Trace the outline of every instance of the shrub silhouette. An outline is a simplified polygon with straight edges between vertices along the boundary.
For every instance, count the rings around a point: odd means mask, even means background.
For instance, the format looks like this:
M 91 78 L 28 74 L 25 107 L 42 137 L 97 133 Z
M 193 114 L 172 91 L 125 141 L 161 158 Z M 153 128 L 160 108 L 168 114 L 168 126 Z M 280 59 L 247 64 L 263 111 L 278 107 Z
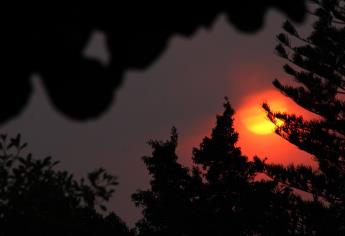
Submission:
M 22 154 L 27 145 L 26 143 L 22 143 L 20 135 L 14 138 L 9 139 L 6 135 L 0 135 L 0 235 L 108 235 L 111 233 L 119 233 L 116 235 L 128 235 L 129 231 L 123 221 L 113 213 L 106 213 L 106 209 L 103 203 L 109 200 L 114 191 L 114 187 L 118 184 L 115 176 L 108 174 L 105 170 L 101 168 L 89 173 L 86 179 L 75 180 L 74 176 L 66 171 L 56 170 L 57 161 L 53 161 L 50 156 L 43 159 L 34 159 L 30 153 L 25 155 Z M 103 215 L 98 211 L 103 210 Z

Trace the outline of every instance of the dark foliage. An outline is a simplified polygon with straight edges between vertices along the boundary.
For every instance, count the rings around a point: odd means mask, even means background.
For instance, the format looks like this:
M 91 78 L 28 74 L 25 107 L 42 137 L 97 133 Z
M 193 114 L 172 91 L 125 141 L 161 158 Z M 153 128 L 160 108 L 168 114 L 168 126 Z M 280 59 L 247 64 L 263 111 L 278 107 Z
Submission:
M 165 142 L 151 141 L 149 143 L 153 149 L 152 156 L 142 157 L 152 177 L 150 190 L 144 191 L 139 191 L 131 196 L 137 206 L 144 207 L 144 217 L 137 225 L 137 229 L 140 235 L 179 235 L 183 233 L 190 233 L 193 228 L 197 227 L 195 219 L 199 217 L 196 210 L 193 205 L 193 193 L 198 186 L 193 184 L 192 178 L 189 174 L 189 170 L 178 163 L 175 152 L 177 145 L 177 136 L 176 129 L 172 128 L 171 140 Z
M 6 9 L 7 16 L 2 29 L 1 60 L 2 58 L 1 83 L 2 91 L 0 95 L 1 106 L 0 123 L 7 121 L 20 113 L 25 106 L 32 92 L 30 77 L 34 72 L 40 76 L 54 107 L 61 112 L 71 118 L 82 120 L 96 117 L 103 113 L 111 104 L 115 91 L 122 83 L 124 73 L 130 69 L 144 69 L 154 62 L 165 49 L 170 38 L 176 34 L 191 36 L 198 27 L 208 27 L 220 13 L 225 13 L 229 21 L 241 30 L 252 32 L 261 28 L 265 12 L 270 7 L 276 7 L 285 13 L 292 19 L 299 22 L 303 20 L 305 6 L 303 0 L 291 0 L 287 2 L 283 0 L 252 1 L 244 0 L 220 4 L 200 3 L 193 8 L 189 8 L 183 4 L 166 4 L 151 6 L 138 4 L 127 7 L 116 4 L 94 4 L 76 8 L 71 6 L 59 8 L 39 7 L 34 6 L 10 9 Z M 105 35 L 110 57 L 110 65 L 105 65 L 95 60 L 83 56 L 83 52 L 94 30 L 102 31 Z
M 226 100 L 223 114 L 217 117 L 217 123 L 210 137 L 205 137 L 199 148 L 195 148 L 193 154 L 194 163 L 191 170 L 178 163 L 178 158 L 176 154 L 177 140 L 176 129 L 173 129 L 171 139 L 165 142 L 150 141 L 153 151 L 152 156 L 144 157 L 144 161 L 152 177 L 150 190 L 138 191 L 132 196 L 136 205 L 143 208 L 143 219 L 138 222 L 136 229 L 139 235 L 293 235 L 299 223 L 299 217 L 304 212 L 314 208 L 319 209 L 320 205 L 312 203 L 306 205 L 302 199 L 294 194 L 291 188 L 282 186 L 275 180 L 256 178 L 257 174 L 264 170 L 264 163 L 256 157 L 253 161 L 248 161 L 247 157 L 242 155 L 240 150 L 236 145 L 238 135 L 233 128 L 233 111 L 229 104 Z M 291 212 L 286 209 L 297 209 Z
M 345 235 L 345 229 L 345 103 L 344 98 L 345 92 L 345 0 L 312 0 L 315 11 L 311 12 L 317 19 L 313 26 L 313 32 L 307 37 L 301 36 L 290 22 L 286 22 L 283 27 L 285 31 L 277 36 L 280 43 L 277 47 L 277 53 L 289 62 L 284 67 L 285 72 L 293 78 L 296 83 L 295 86 L 284 85 L 277 79 L 273 83 L 282 93 L 307 110 L 318 115 L 321 119 L 313 120 L 306 120 L 299 116 L 281 113 L 274 113 L 266 103 L 263 107 L 268 112 L 268 116 L 274 123 L 277 118 L 284 121 L 284 125 L 276 128 L 276 133 L 301 149 L 313 155 L 319 166 L 318 170 L 313 170 L 309 167 L 285 167 L 273 165 L 266 165 L 266 172 L 278 181 L 306 192 L 312 194 L 314 201 L 326 206 L 321 212 L 315 211 L 313 215 L 322 217 L 323 232 L 319 226 L 321 221 L 314 222 L 314 227 L 320 228 L 313 233 L 319 235 Z M 310 218 L 305 217 L 306 225 L 310 223 Z
M 48 157 L 41 160 L 32 158 L 31 154 L 23 155 L 23 150 L 27 144 L 21 142 L 19 134 L 16 138 L 8 139 L 6 135 L 0 135 L 0 236 L 15 235 L 114 235 L 129 235 L 128 227 L 113 213 L 105 215 L 106 209 L 103 203 L 109 200 L 114 191 L 114 187 L 118 184 L 115 177 L 109 174 L 102 168 L 88 174 L 87 179 L 82 179 L 78 181 L 70 174 L 66 171 L 62 171 L 56 170 L 57 162 Z M 105 212 L 103 214 L 99 213 L 99 208 Z
M 238 136 L 233 127 L 233 117 L 234 112 L 227 100 L 224 105 L 224 111 L 222 115 L 218 115 L 216 126 L 212 131 L 211 137 L 205 137 L 199 148 L 195 148 L 193 152 L 193 159 L 197 167 L 201 168 L 199 174 L 204 181 L 200 199 L 204 214 L 205 219 L 201 227 L 206 226 L 203 231 L 208 233 L 208 235 L 253 235 L 257 234 L 266 235 L 283 235 L 291 230 L 289 219 L 290 215 L 285 209 L 286 206 L 291 204 L 299 199 L 290 194 L 290 189 L 286 188 L 280 188 L 276 183 L 269 180 L 256 180 L 255 176 L 262 171 L 257 158 L 253 161 L 248 161 L 247 157 L 242 155 L 240 148 L 236 146 Z

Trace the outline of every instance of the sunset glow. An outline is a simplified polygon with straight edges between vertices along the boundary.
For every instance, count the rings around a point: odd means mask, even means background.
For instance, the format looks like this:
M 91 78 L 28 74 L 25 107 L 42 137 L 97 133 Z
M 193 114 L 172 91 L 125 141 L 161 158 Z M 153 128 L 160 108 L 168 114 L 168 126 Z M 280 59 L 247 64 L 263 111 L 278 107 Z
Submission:
M 281 126 L 285 123 L 281 120 L 277 119 L 275 124 L 274 124 L 269 120 L 267 118 L 262 110 L 256 109 L 255 108 L 257 107 L 252 107 L 254 108 L 249 110 L 253 113 L 249 114 L 248 113 L 249 117 L 245 118 L 243 121 L 250 132 L 260 135 L 266 135 L 274 133 L 276 126 Z
M 258 135 L 268 135 L 274 133 L 276 126 L 280 126 L 284 124 L 282 120 L 276 120 L 275 124 L 270 121 L 266 116 L 265 112 L 261 106 L 263 101 L 265 101 L 263 96 L 261 99 L 251 99 L 247 100 L 239 112 L 241 120 L 246 128 L 251 132 Z M 262 96 L 267 95 L 265 96 L 271 97 L 272 101 L 270 101 L 270 105 L 273 110 L 283 112 L 287 110 L 285 102 L 278 96 L 273 93 L 269 94 L 263 94 Z
M 283 112 L 299 114 L 308 119 L 316 118 L 314 115 L 304 110 L 279 92 L 275 90 L 267 90 L 246 97 L 235 109 L 234 124 L 234 128 L 239 134 L 239 139 L 237 146 L 241 148 L 243 154 L 251 158 L 256 155 L 262 158 L 268 157 L 267 163 L 277 163 L 287 165 L 292 163 L 297 164 L 305 164 L 315 166 L 315 163 L 311 155 L 301 150 L 278 135 L 274 133 L 275 126 L 267 117 L 265 111 L 261 106 L 263 102 L 267 102 L 271 109 L 276 112 Z M 209 136 L 215 124 L 215 119 L 212 115 L 201 120 L 193 126 L 189 126 L 188 133 L 194 134 L 190 136 L 180 135 L 180 142 L 181 144 L 178 149 L 178 155 L 183 156 L 182 163 L 188 166 L 192 166 L 192 161 L 190 157 L 192 154 L 192 147 L 198 147 L 200 143 L 205 136 Z M 283 121 L 277 119 L 276 124 L 278 126 L 283 125 Z
M 266 113 L 262 107 L 262 103 L 267 102 L 273 112 L 279 112 L 294 113 L 302 116 L 307 119 L 317 118 L 315 116 L 299 107 L 279 92 L 275 90 L 266 90 L 256 94 L 252 94 L 244 99 L 238 107 L 235 114 L 235 128 L 239 134 L 239 139 L 238 146 L 240 147 L 244 154 L 251 158 L 256 155 L 268 158 L 268 162 L 287 165 L 292 163 L 297 164 L 307 164 L 313 166 L 315 166 L 312 156 L 298 149 L 278 135 L 274 133 L 275 127 L 283 125 L 283 121 L 277 119 L 274 125 L 267 117 Z

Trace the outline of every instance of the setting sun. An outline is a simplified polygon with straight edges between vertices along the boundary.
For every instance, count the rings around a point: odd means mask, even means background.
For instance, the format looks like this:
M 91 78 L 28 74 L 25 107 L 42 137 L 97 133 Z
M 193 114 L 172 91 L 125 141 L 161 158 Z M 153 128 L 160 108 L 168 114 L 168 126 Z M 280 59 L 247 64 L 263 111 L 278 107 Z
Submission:
M 276 120 L 275 124 L 270 121 L 266 116 L 265 112 L 261 106 L 264 101 L 270 98 L 270 106 L 274 109 L 272 110 L 283 112 L 287 110 L 285 102 L 281 99 L 276 94 L 271 92 L 272 93 L 260 94 L 264 97 L 259 97 L 255 99 L 251 99 L 245 103 L 240 112 L 241 116 L 241 120 L 246 128 L 248 130 L 252 133 L 259 135 L 268 135 L 274 133 L 276 126 L 281 126 L 284 122 L 281 120 Z
M 273 133 L 276 127 L 277 126 L 275 125 L 279 126 L 283 125 L 284 122 L 281 120 L 276 120 L 276 125 L 267 119 L 263 111 L 255 111 L 252 115 L 245 119 L 244 118 L 244 123 L 245 123 L 248 130 L 256 134 L 263 135 L 265 135 Z
M 281 120 L 276 120 L 274 124 L 269 120 L 261 104 L 267 102 L 273 112 L 285 112 L 289 114 L 292 113 L 301 115 L 307 119 L 317 118 L 316 116 L 304 110 L 285 97 L 280 92 L 273 90 L 267 90 L 247 96 L 239 105 L 235 114 L 235 127 L 239 134 L 239 139 L 238 146 L 242 148 L 243 153 L 249 157 L 257 156 L 269 158 L 267 162 L 283 164 L 289 164 L 293 163 L 298 164 L 305 164 L 307 163 L 312 166 L 316 166 L 315 165 L 310 156 L 309 163 L 307 160 L 306 153 L 299 150 L 293 145 L 288 142 L 274 132 L 276 126 L 282 126 L 285 122 Z

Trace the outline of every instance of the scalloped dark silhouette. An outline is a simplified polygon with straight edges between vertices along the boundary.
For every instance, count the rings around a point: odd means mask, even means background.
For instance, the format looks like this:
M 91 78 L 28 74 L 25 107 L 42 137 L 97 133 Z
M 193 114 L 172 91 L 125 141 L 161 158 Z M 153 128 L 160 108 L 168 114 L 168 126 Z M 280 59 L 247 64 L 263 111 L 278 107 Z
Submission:
M 148 67 L 156 60 L 166 48 L 168 40 L 174 35 L 179 34 L 190 38 L 198 27 L 209 27 L 219 14 L 225 13 L 229 22 L 241 31 L 252 33 L 262 28 L 264 16 L 268 8 L 274 7 L 279 9 L 294 21 L 302 22 L 305 11 L 305 2 L 301 0 L 277 1 L 256 1 L 242 0 L 224 4 L 200 4 L 192 10 L 181 4 L 158 6 L 153 7 L 145 6 L 139 6 L 128 8 L 123 8 L 104 5 L 97 5 L 82 10 L 78 9 L 67 8 L 62 11 L 42 10 L 37 8 L 25 9 L 15 9 L 2 31 L 4 41 L 1 45 L 2 68 L 0 102 L 1 107 L 0 124 L 17 116 L 26 105 L 32 91 L 29 79 L 34 72 L 40 75 L 53 105 L 56 109 L 72 119 L 85 120 L 98 117 L 109 107 L 113 100 L 114 94 L 121 85 L 123 80 L 122 76 L 125 71 L 131 69 L 144 69 Z M 95 60 L 91 60 L 83 57 L 82 52 L 90 38 L 91 33 L 96 30 L 100 30 L 105 34 L 110 56 L 110 65 L 106 66 L 101 64 Z

